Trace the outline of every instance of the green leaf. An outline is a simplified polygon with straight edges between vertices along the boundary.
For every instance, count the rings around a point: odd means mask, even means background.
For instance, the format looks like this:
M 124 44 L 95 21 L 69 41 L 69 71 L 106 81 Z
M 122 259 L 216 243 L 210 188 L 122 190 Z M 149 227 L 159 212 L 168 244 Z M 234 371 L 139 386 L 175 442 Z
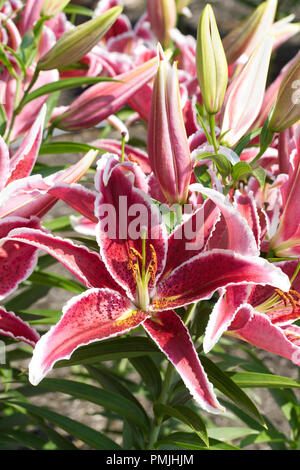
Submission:
M 120 377 L 108 368 L 101 364 L 102 365 L 92 366 L 86 365 L 85 367 L 92 377 L 106 390 L 111 391 L 120 395 L 133 402 L 137 406 L 141 408 L 142 412 L 144 412 L 143 407 L 135 397 L 129 390 L 121 381 L 122 377 Z
M 231 163 L 225 155 L 221 154 L 213 154 L 209 152 L 205 152 L 203 153 L 198 155 L 195 160 L 197 161 L 201 160 L 206 159 L 212 160 L 215 164 L 220 174 L 225 177 L 229 175 L 231 173 L 232 165 Z
M 201 355 L 200 358 L 202 364 L 207 374 L 209 379 L 213 384 L 217 388 L 225 395 L 231 399 L 234 403 L 246 413 L 263 426 L 265 427 L 265 422 L 262 416 L 253 402 L 237 384 L 214 363 L 205 356 Z
M 41 96 L 55 92 L 63 90 L 75 88 L 80 87 L 86 85 L 90 85 L 105 81 L 117 81 L 113 79 L 106 77 L 76 77 L 74 78 L 70 78 L 64 79 L 44 85 L 38 88 L 32 92 L 28 95 L 26 97 L 22 102 L 22 107 L 26 105 L 29 102 Z
M 262 128 L 260 136 L 260 150 L 264 150 L 265 151 L 269 146 L 273 138 L 274 134 L 274 132 L 270 131 L 268 127 L 270 112 Z
M 154 412 L 157 417 L 167 415 L 176 419 L 184 423 L 190 427 L 204 443 L 209 448 L 209 443 L 207 431 L 206 427 L 203 421 L 197 413 L 193 410 L 185 406 L 179 406 L 173 407 L 159 403 L 153 406 Z
M 94 11 L 88 8 L 78 5 L 68 5 L 64 8 L 64 12 L 67 14 L 72 14 L 72 15 L 76 14 L 85 16 L 90 17 L 92 18 L 94 15 Z
M 62 142 L 54 142 L 43 144 L 41 145 L 39 153 L 41 155 L 57 154 L 76 153 L 86 153 L 90 150 L 97 150 L 100 152 L 104 152 L 98 148 L 88 144 L 76 142 L 60 141 Z
M 234 372 L 230 374 L 231 379 L 241 387 L 244 388 L 254 388 L 252 387 L 259 388 L 263 387 L 270 388 L 300 388 L 300 383 L 290 378 L 271 374 L 252 372 Z
M 70 217 L 68 216 L 64 216 L 51 220 L 52 221 L 43 222 L 43 226 L 48 229 L 52 232 L 59 231 L 65 231 L 72 230 L 72 227 L 70 223 Z
M 206 187 L 210 187 L 211 183 L 211 178 L 208 172 L 207 173 L 208 167 L 208 166 L 204 164 L 203 165 L 199 165 L 194 168 L 194 174 L 197 182 L 201 184 Z
M 204 446 L 199 445 L 198 437 L 196 437 L 194 433 L 176 432 L 162 438 L 157 442 L 156 447 L 158 448 L 164 445 L 174 445 L 181 448 L 188 450 L 239 450 L 239 448 L 234 446 L 214 439 L 210 440 L 210 447 L 208 448 Z
M 65 416 L 63 416 L 49 409 L 22 402 L 14 402 L 14 404 L 22 407 L 32 414 L 40 417 L 59 427 L 76 438 L 84 442 L 94 449 L 101 450 L 121 450 L 121 447 L 119 446 L 110 439 L 98 431 L 96 431 L 89 427 Z
M 7 311 L 20 311 L 30 307 L 34 303 L 40 299 L 46 296 L 50 288 L 49 286 L 34 285 L 24 290 L 19 294 L 14 297 L 4 304 Z
M 216 427 L 208 428 L 207 431 L 210 438 L 213 438 L 222 441 L 227 440 L 225 441 L 230 441 L 254 434 L 255 436 L 259 435 L 259 431 L 244 427 L 236 427 L 238 426 L 230 427 L 223 426 L 221 427 Z
M 23 36 L 22 41 L 18 49 L 18 55 L 20 59 L 26 67 L 30 66 L 35 56 L 37 51 L 37 47 L 35 42 L 35 38 L 34 34 L 32 30 L 28 30 Z M 26 72 L 25 75 L 26 77 Z
M 265 184 L 266 177 L 266 173 L 264 169 L 260 166 L 258 166 L 253 169 L 253 174 L 258 181 L 260 185 L 261 189 L 263 189 Z
M 6 113 L 4 108 L 2 103 L 0 103 L 0 135 L 3 136 L 5 132 L 6 129 L 7 119 Z
M 92 343 L 86 346 L 80 348 L 74 352 L 69 360 L 59 361 L 54 367 L 62 367 L 80 364 L 90 364 L 105 361 L 119 359 L 126 357 L 128 358 L 142 356 L 149 353 L 155 353 L 159 352 L 154 343 L 149 339 L 145 337 L 128 337 L 124 338 L 119 338 L 96 343 Z
M 244 161 L 240 161 L 233 166 L 232 171 L 232 177 L 235 184 L 239 181 L 241 180 L 246 182 L 247 181 L 247 177 L 252 174 L 253 171 L 251 167 L 248 163 Z
M 7 69 L 11 76 L 16 79 L 18 78 L 14 69 L 14 68 L 8 58 L 4 49 L 3 45 L 0 42 L 0 60 Z
M 134 423 L 138 426 L 143 428 L 146 432 L 149 426 L 149 421 L 145 412 L 142 411 L 140 407 L 130 400 L 119 394 L 101 389 L 97 387 L 84 383 L 69 380 L 52 378 L 50 379 L 45 379 L 40 383 L 39 387 L 48 389 L 46 390 L 64 393 L 76 398 L 85 400 L 98 405 L 115 412 L 120 416 Z
M 147 356 L 141 356 L 139 357 L 131 358 L 130 361 L 133 366 L 137 371 L 141 377 L 147 389 L 148 389 L 154 400 L 158 398 L 161 392 L 162 384 L 161 376 L 159 371 L 155 363 L 151 357 Z
M 68 279 L 62 276 L 47 272 L 40 271 L 34 271 L 25 283 L 29 283 L 28 282 L 42 286 L 54 287 L 62 289 L 73 292 L 79 294 L 85 292 L 86 288 L 78 283 L 74 281 Z
M 262 128 L 260 128 L 257 130 L 252 131 L 241 139 L 234 149 L 233 149 L 236 154 L 240 155 L 242 152 L 252 140 L 260 134 L 262 130 Z

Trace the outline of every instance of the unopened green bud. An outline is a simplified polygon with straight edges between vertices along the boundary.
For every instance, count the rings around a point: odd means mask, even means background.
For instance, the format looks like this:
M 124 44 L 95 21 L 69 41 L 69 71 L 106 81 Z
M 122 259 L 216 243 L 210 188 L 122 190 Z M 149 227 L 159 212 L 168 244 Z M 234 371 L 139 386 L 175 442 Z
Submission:
M 227 61 L 213 11 L 210 5 L 207 5 L 203 11 L 199 21 L 197 36 L 196 59 L 197 76 L 205 108 L 209 114 L 215 114 L 221 110 L 228 81 L 228 70 Z
M 288 70 L 282 82 L 279 90 L 277 99 L 268 127 L 272 132 L 281 132 L 290 127 L 300 119 L 300 55 L 298 58 Z
M 47 16 L 53 16 L 57 14 L 64 9 L 66 5 L 71 1 L 69 0 L 45 0 L 41 11 L 42 15 Z
M 38 62 L 37 67 L 40 70 L 48 70 L 70 65 L 76 62 L 86 55 L 99 41 L 112 25 L 121 13 L 123 8 L 118 6 L 108 10 L 98 17 L 90 20 L 74 28 L 61 36 L 53 48 L 44 55 Z

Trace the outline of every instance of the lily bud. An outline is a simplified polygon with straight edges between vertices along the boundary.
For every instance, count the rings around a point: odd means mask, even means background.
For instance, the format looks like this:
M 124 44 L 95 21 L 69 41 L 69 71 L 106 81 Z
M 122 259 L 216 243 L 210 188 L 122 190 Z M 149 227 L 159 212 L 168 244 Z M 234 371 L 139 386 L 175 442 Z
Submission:
M 268 125 L 269 130 L 276 132 L 281 132 L 296 123 L 300 118 L 300 56 L 298 58 L 287 72 L 281 84 L 274 110 Z
M 189 185 L 192 171 L 192 164 L 189 147 L 182 114 L 179 91 L 179 87 L 176 63 L 172 67 L 166 59 L 160 60 L 160 62 L 153 90 L 148 129 L 148 148 L 149 162 L 165 196 L 170 204 L 181 203 L 185 203 L 187 198 Z
M 220 111 L 222 106 L 226 90 L 228 79 L 228 68 L 225 54 L 213 11 L 210 5 L 207 5 L 203 11 L 199 21 L 197 36 L 196 57 L 196 61 L 197 75 L 203 100 L 204 106 L 209 114 L 214 114 Z
M 261 4 L 243 21 L 223 39 L 223 44 L 227 58 L 228 64 L 233 64 L 243 53 L 249 58 L 254 50 L 264 37 L 265 35 L 269 33 L 274 20 L 277 6 L 277 0 L 268 0 Z
M 122 7 L 117 6 L 108 10 L 98 17 L 90 20 L 74 28 L 61 36 L 53 48 L 44 55 L 39 61 L 37 65 L 38 69 L 43 70 L 49 70 L 69 65 L 79 60 L 84 56 L 95 46 L 108 30 L 122 12 Z
M 224 109 L 222 112 L 222 125 L 221 134 L 227 131 L 224 139 L 229 146 L 233 146 L 239 141 L 252 125 L 258 115 L 263 101 L 272 48 L 273 40 L 268 35 L 256 49 L 240 73 L 234 80 L 229 87 L 226 95 Z
M 272 25 L 270 33 L 274 38 L 273 52 L 275 50 L 292 37 L 300 32 L 300 23 L 291 23 L 296 15 L 292 14 L 276 22 Z
M 61 114 L 54 118 L 53 125 L 64 130 L 72 131 L 93 127 L 116 112 L 126 103 L 147 83 L 154 77 L 157 70 L 157 60 L 154 58 L 137 67 L 119 75 L 115 76 L 113 81 L 104 81 L 90 87 L 86 90 Z
M 164 48 L 168 46 L 170 41 L 170 30 L 176 26 L 177 14 L 176 5 L 175 0 L 148 0 L 148 15 L 151 27 L 151 28 L 159 42 L 163 45 Z
M 179 13 L 183 12 L 183 11 L 189 4 L 191 0 L 175 0 L 176 4 L 177 13 Z
M 49 16 L 53 16 L 57 14 L 64 9 L 64 7 L 71 1 L 69 0 L 45 0 L 42 9 L 42 15 Z

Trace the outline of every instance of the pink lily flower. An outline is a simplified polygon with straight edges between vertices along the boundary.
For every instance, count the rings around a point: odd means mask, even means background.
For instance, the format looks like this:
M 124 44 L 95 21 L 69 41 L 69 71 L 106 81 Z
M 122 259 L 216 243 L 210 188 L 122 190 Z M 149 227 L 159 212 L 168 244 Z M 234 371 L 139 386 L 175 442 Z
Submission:
M 42 140 L 44 123 L 46 111 L 46 107 L 44 106 L 36 119 L 29 132 L 18 149 L 15 153 L 12 158 L 10 158 L 8 146 L 0 135 L 0 191 L 12 182 L 22 178 L 26 178 L 30 175 L 36 160 Z
M 57 198 L 49 194 L 49 190 L 58 183 L 62 183 L 69 184 L 78 181 L 91 165 L 97 155 L 97 151 L 90 151 L 78 162 L 65 170 L 57 172 L 47 178 L 43 178 L 39 175 L 29 176 L 37 158 L 42 140 L 43 129 L 46 107 L 44 106 L 29 132 L 16 152 L 10 160 L 9 150 L 1 136 L 0 139 L 0 220 L 11 215 L 29 218 L 33 215 L 41 217 L 57 202 Z
M 117 111 L 144 85 L 154 77 L 157 67 L 157 60 L 154 58 L 134 69 L 114 77 L 115 82 L 104 82 L 94 85 L 85 91 L 69 106 L 65 112 L 52 122 L 58 127 L 65 130 L 78 130 L 94 126 L 109 116 Z
M 4 241 L 11 230 L 19 228 L 41 229 L 38 219 L 32 218 L 30 220 L 18 217 L 8 217 L 0 221 L 0 300 L 2 300 L 14 291 L 21 282 L 30 276 L 37 262 L 37 257 L 38 249 L 30 245 L 14 241 Z M 34 347 L 39 338 L 38 333 L 25 322 L 19 318 L 12 312 L 7 312 L 4 307 L 0 306 L 0 335 L 8 336 L 15 339 L 22 341 Z
M 214 308 L 206 332 L 206 338 L 204 342 L 204 348 L 207 352 L 215 344 L 211 340 L 222 322 L 227 321 L 227 333 L 250 343 L 258 347 L 289 359 L 296 364 L 300 366 L 300 327 L 291 323 L 300 318 L 300 304 L 299 299 L 300 277 L 298 273 L 292 284 L 292 288 L 287 294 L 278 289 L 274 289 L 270 286 L 254 286 L 246 285 L 239 289 L 234 288 L 222 295 Z M 297 267 L 297 261 L 288 261 L 275 264 L 291 278 L 294 274 Z
M 296 129 L 295 135 L 296 149 L 293 150 L 291 154 L 288 179 L 281 187 L 282 205 L 283 211 L 280 218 L 280 222 L 275 234 L 271 237 L 270 244 L 271 248 L 276 252 L 277 256 L 282 257 L 288 257 L 299 256 L 300 250 L 299 211 L 299 195 L 300 161 L 300 125 Z
M 277 286 L 287 285 L 286 276 L 277 268 L 255 256 L 242 256 L 230 250 L 215 249 L 198 253 L 186 249 L 185 244 L 187 240 L 184 235 L 181 240 L 175 233 L 168 237 L 157 208 L 144 192 L 134 187 L 132 183 L 132 163 L 120 163 L 110 158 L 105 166 L 101 159 L 100 167 L 95 179 L 96 188 L 99 192 L 95 205 L 95 214 L 98 218 L 97 237 L 101 256 L 82 247 L 76 246 L 70 241 L 51 236 L 38 230 L 18 229 L 10 232 L 8 239 L 26 243 L 44 250 L 60 261 L 89 288 L 86 292 L 70 300 L 64 308 L 61 320 L 45 334 L 37 344 L 29 367 L 31 383 L 36 384 L 51 370 L 57 360 L 68 358 L 79 346 L 126 333 L 141 324 L 175 367 L 195 399 L 205 410 L 216 413 L 222 409 L 215 396 L 197 355 L 187 329 L 173 309 L 211 296 L 216 289 L 230 285 L 261 282 Z M 130 213 L 124 226 L 118 217 L 116 226 L 126 234 L 125 238 L 119 233 L 113 238 L 109 238 L 106 229 L 107 221 L 102 208 L 112 204 L 120 218 L 125 211 L 120 211 L 120 203 L 125 195 L 130 208 L 137 204 L 145 209 L 140 238 L 127 237 L 134 218 Z

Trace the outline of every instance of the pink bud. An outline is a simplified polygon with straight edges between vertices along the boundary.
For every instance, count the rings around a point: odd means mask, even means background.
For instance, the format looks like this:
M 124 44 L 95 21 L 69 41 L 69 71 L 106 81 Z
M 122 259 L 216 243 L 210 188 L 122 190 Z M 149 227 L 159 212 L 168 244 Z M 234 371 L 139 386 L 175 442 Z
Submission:
M 189 147 L 182 114 L 176 65 L 171 66 L 169 62 L 164 59 L 160 63 L 155 82 L 153 91 L 148 131 L 148 151 L 150 164 L 165 196 L 169 203 L 184 203 L 187 198 L 188 190 L 192 169 L 192 165 Z

